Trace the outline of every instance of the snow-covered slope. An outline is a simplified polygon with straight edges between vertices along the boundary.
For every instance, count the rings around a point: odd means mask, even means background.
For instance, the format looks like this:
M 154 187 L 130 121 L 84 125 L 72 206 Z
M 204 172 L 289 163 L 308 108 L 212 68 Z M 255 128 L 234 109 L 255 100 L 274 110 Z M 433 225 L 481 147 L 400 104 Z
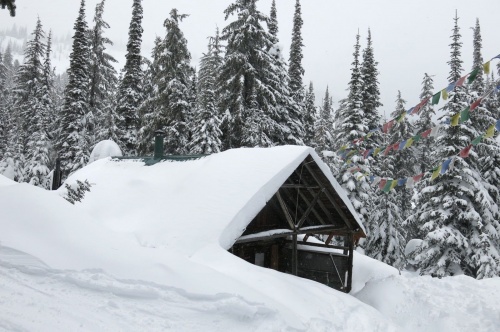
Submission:
M 456 331 L 461 328 L 451 324 L 466 321 L 469 314 L 475 316 L 470 322 L 483 320 L 486 324 L 475 327 L 476 331 L 489 331 L 494 324 L 500 325 L 499 306 L 496 302 L 500 279 L 479 282 L 463 278 L 447 278 L 442 281 L 429 278 L 399 276 L 398 270 L 357 253 L 354 258 L 353 295 L 341 293 L 315 282 L 252 265 L 226 252 L 229 245 L 243 231 L 245 218 L 252 218 L 286 177 L 311 150 L 299 147 L 283 147 L 267 150 L 257 149 L 237 150 L 189 162 L 167 162 L 147 167 L 136 161 L 98 160 L 73 175 L 68 182 L 88 179 L 93 186 L 82 202 L 72 205 L 62 198 L 64 191 L 50 192 L 24 184 L 0 181 L 0 330 L 35 331 L 71 330 L 100 331 L 104 330 L 191 331 L 397 331 L 431 330 Z M 215 179 L 218 170 L 233 182 Z M 229 162 L 238 163 L 234 170 L 222 167 Z M 447 301 L 436 299 L 434 293 L 446 297 Z M 426 320 L 430 311 L 436 315 Z M 472 308 L 473 301 L 482 305 Z M 461 301 L 466 304 L 448 306 Z M 441 317 L 449 317 L 446 325 Z

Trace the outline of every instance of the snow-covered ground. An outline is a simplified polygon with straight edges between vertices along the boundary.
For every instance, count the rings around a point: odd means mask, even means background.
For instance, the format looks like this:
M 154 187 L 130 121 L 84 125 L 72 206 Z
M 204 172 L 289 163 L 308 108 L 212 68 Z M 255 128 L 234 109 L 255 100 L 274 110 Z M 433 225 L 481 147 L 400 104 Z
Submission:
M 500 278 L 479 281 L 463 276 L 438 279 L 419 277 L 407 272 L 400 273 L 395 269 L 358 253 L 354 256 L 353 291 L 349 294 L 341 293 L 315 282 L 252 265 L 226 252 L 233 242 L 244 230 L 245 222 L 256 214 L 293 169 L 310 153 L 317 159 L 313 151 L 302 147 L 284 147 L 272 149 L 239 149 L 188 162 L 164 162 L 150 167 L 136 161 L 113 161 L 109 158 L 98 160 L 71 176 L 68 183 L 86 179 L 93 185 L 81 203 L 73 205 L 63 199 L 66 189 L 50 192 L 24 184 L 16 184 L 0 175 L 0 330 L 13 331 L 137 331 L 405 331 L 497 331 L 500 323 Z

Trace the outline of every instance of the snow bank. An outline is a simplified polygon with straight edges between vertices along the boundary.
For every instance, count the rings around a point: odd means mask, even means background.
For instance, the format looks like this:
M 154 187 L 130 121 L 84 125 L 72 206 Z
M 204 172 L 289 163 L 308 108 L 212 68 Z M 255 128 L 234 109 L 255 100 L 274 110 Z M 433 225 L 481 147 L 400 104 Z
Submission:
M 0 187 L 3 186 L 7 186 L 16 184 L 16 182 L 5 176 L 0 174 Z
M 408 276 L 394 276 L 368 283 L 355 297 L 375 308 L 400 326 L 399 330 L 412 331 L 440 332 L 445 331 L 498 331 L 500 323 L 500 278 L 477 280 L 464 276 L 458 276 L 439 279 L 427 276 L 423 277 L 414 277 Z

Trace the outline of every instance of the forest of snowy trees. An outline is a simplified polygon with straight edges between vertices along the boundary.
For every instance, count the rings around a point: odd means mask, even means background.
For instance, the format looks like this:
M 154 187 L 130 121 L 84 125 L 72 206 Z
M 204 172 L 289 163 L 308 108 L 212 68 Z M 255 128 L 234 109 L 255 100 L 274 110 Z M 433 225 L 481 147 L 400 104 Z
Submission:
M 49 189 L 56 158 L 60 159 L 64 178 L 87 164 L 91 150 L 101 140 L 114 140 L 126 156 L 152 155 L 155 130 L 165 131 L 165 154 L 209 154 L 240 147 L 266 147 L 289 144 L 312 146 L 330 167 L 337 180 L 344 188 L 367 229 L 368 237 L 359 244 L 366 254 L 400 269 L 407 267 L 419 269 L 420 273 L 439 277 L 463 273 L 476 278 L 500 276 L 500 144 L 494 137 L 500 128 L 499 64 L 490 69 L 490 61 L 483 59 L 479 19 L 474 29 L 473 64 L 464 64 L 461 58 L 462 40 L 458 17 L 454 18 L 450 47 L 448 87 L 435 91 L 432 75 L 424 73 L 419 105 L 408 105 L 399 91 L 390 118 L 382 118 L 377 65 L 371 31 L 367 31 L 365 47 L 359 33 L 355 36 L 351 76 L 346 95 L 335 108 L 328 86 L 321 105 L 317 106 L 313 82 L 304 83 L 302 24 L 300 0 L 296 0 L 289 57 L 282 53 L 278 38 L 278 11 L 273 0 L 269 15 L 258 10 L 255 0 L 235 0 L 225 11 L 226 26 L 209 37 L 206 51 L 195 69 L 192 65 L 188 42 L 182 31 L 183 20 L 189 20 L 188 15 L 173 8 L 164 22 L 165 35 L 157 38 L 149 56 L 145 58 L 142 48 L 142 0 L 133 0 L 125 66 L 119 73 L 115 68 L 117 61 L 106 51 L 113 43 L 107 36 L 105 0 L 97 4 L 90 27 L 87 21 L 86 0 L 82 0 L 74 28 L 70 65 L 65 75 L 56 75 L 50 60 L 52 37 L 39 20 L 24 50 L 24 60 L 21 64 L 13 60 L 11 48 L 0 51 L 0 173 L 14 180 Z M 414 250 L 405 253 L 405 248 L 412 239 Z

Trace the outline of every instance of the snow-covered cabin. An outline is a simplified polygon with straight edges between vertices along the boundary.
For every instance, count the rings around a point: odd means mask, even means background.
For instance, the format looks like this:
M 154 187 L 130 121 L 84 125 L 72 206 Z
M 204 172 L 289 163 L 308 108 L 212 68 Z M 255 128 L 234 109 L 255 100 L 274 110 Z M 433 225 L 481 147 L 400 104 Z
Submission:
M 90 211 L 104 211 L 107 227 L 132 232 L 142 245 L 151 248 L 167 247 L 178 253 L 191 257 L 215 245 L 251 263 L 317 281 L 348 293 L 351 288 L 353 252 L 353 246 L 358 239 L 366 235 L 361 223 L 343 190 L 334 179 L 329 169 L 311 148 L 300 146 L 283 146 L 271 148 L 241 148 L 207 156 L 160 156 L 139 159 L 119 158 L 98 160 L 78 172 L 67 181 L 86 180 L 95 184 L 82 202 L 83 208 Z M 112 201 L 117 190 L 121 193 L 121 201 Z M 101 197 L 110 197 L 104 203 Z

